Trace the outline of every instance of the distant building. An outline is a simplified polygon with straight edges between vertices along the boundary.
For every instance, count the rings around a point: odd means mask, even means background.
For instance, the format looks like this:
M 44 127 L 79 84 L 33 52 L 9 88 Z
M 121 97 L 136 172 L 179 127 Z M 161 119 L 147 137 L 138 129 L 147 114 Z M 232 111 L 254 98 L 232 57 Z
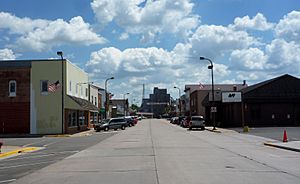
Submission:
M 158 117 L 166 112 L 166 108 L 167 108 L 170 102 L 170 94 L 167 94 L 167 89 L 160 89 L 156 87 L 155 87 L 153 91 L 153 94 L 150 94 L 149 99 L 143 99 L 142 106 L 141 104 L 140 112 L 153 113 L 154 118 L 155 117 Z
M 185 107 L 191 111 L 189 111 L 191 115 L 199 115 L 203 116 L 208 119 L 209 119 L 210 115 L 209 109 L 208 108 L 210 105 L 209 101 L 212 101 L 212 88 L 211 84 L 202 84 L 200 85 L 186 85 L 186 99 L 187 99 L 186 103 L 188 107 Z M 220 102 L 221 102 L 221 96 L 222 92 L 234 91 L 238 91 L 242 89 L 247 87 L 247 85 L 245 80 L 243 84 L 215 84 L 214 87 L 214 99 L 216 104 Z M 204 102 L 205 98 L 207 98 L 206 101 L 205 100 Z M 205 102 L 204 104 L 202 103 Z
M 116 117 L 125 116 L 129 115 L 129 108 L 128 99 L 111 99 L 110 101 L 111 117 Z

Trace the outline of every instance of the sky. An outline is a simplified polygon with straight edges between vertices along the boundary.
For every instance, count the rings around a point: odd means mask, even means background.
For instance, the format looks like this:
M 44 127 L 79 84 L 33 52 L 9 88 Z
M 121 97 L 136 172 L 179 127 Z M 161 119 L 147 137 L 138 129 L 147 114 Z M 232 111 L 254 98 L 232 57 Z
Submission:
M 205 60 L 199 60 L 200 55 L 213 61 L 214 69 L 214 84 L 242 84 L 244 79 L 250 85 L 285 74 L 300 77 L 300 4 L 298 0 L 156 0 L 55 0 L 48 1 L 34 0 L 0 0 L 0 60 L 42 59 L 57 58 L 56 51 L 63 51 L 64 57 L 81 68 L 89 74 L 91 81 L 103 88 L 105 79 L 112 77 L 116 78 L 108 82 L 109 91 L 113 93 L 115 98 L 123 98 L 123 94 L 130 93 L 127 97 L 130 103 L 140 103 L 142 98 L 143 84 L 145 84 L 145 97 L 148 98 L 154 87 L 165 88 L 174 99 L 179 97 L 178 90 L 173 87 L 179 87 L 182 95 L 186 84 L 211 84 L 211 71 L 207 67 L 210 63 Z

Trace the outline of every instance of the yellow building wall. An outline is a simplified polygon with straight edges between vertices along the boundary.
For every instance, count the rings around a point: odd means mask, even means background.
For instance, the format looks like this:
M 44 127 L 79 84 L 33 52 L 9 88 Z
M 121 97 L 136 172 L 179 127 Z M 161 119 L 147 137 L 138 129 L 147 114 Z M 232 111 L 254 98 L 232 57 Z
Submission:
M 31 78 L 31 134 L 55 134 L 62 133 L 62 129 L 64 129 L 68 122 L 64 122 L 64 128 L 62 122 L 62 86 L 64 87 L 64 109 L 83 110 L 79 105 L 66 95 L 75 96 L 81 98 L 88 99 L 88 90 L 87 95 L 85 94 L 88 87 L 88 74 L 67 60 L 64 60 L 64 84 L 60 86 L 55 92 L 41 93 L 41 80 L 48 80 L 48 85 L 52 84 L 59 80 L 60 84 L 62 84 L 62 64 L 61 60 L 47 60 L 43 61 L 32 61 Z M 75 90 L 77 85 L 77 91 Z
M 59 80 L 60 84 L 62 83 L 62 63 L 58 59 L 54 61 L 32 61 L 31 82 L 31 134 L 51 134 L 62 133 L 62 119 L 61 115 L 62 115 L 61 111 L 62 103 L 61 99 L 62 91 L 62 86 L 53 93 L 51 92 L 45 93 L 41 93 L 41 80 L 48 80 L 49 85 Z

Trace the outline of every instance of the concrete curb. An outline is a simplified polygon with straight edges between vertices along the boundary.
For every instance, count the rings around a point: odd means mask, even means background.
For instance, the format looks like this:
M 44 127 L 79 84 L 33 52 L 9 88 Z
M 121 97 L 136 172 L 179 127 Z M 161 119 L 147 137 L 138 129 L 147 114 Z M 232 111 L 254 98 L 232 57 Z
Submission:
M 30 152 L 35 151 L 40 149 L 42 148 L 36 147 L 25 147 L 27 148 L 18 149 L 11 151 L 3 153 L 0 154 L 0 158 L 6 157 L 9 156 L 16 154 L 27 152 Z
M 70 137 L 70 135 L 68 134 L 60 134 L 56 135 L 46 135 L 43 137 Z
M 217 130 L 209 129 L 205 128 L 205 130 L 207 130 L 211 132 L 218 133 L 223 133 L 221 131 L 216 129 Z
M 264 145 L 278 148 L 283 149 L 290 150 L 291 151 L 300 152 L 300 149 L 296 148 L 288 147 L 289 146 L 284 146 L 272 143 L 268 142 L 265 142 Z

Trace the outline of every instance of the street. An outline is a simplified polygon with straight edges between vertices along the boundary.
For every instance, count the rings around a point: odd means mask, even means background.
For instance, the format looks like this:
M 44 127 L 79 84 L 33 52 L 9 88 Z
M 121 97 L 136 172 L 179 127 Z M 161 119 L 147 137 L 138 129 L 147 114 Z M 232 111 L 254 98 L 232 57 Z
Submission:
M 6 145 L 15 146 L 28 146 L 43 147 L 43 149 L 36 152 L 26 154 L 22 154 L 18 156 L 0 160 L 0 183 L 8 183 L 6 181 L 13 181 L 21 177 L 29 174 L 42 168 L 59 161 L 69 156 L 100 142 L 101 141 L 115 134 L 112 131 L 111 133 L 101 134 L 94 134 L 93 136 L 77 137 L 60 137 L 62 138 L 54 137 L 25 138 L 9 138 L 3 139 Z
M 216 183 L 220 184 L 224 183 L 255 183 L 272 184 L 281 183 L 290 184 L 300 183 L 300 158 L 298 152 L 289 151 L 266 146 L 262 145 L 264 141 L 268 141 L 270 139 L 261 137 L 229 131 L 218 133 L 207 131 L 190 131 L 169 123 L 165 120 L 161 119 L 147 119 L 139 122 L 135 127 L 129 128 L 124 131 L 118 131 L 118 133 L 96 144 L 88 146 L 84 150 L 63 148 L 59 151 L 75 151 L 59 161 L 55 161 L 46 167 L 40 169 L 32 173 L 23 173 L 21 178 L 17 177 L 17 170 L 11 178 L 19 178 L 11 183 L 31 183 L 35 184 L 46 183 L 106 183 L 104 184 L 115 183 L 130 184 L 135 183 L 164 184 L 175 183 Z M 2 171 L 6 170 L 8 160 L 0 160 L 2 170 L 1 171 L 2 179 L 4 175 Z M 43 156 L 43 150 L 38 152 L 27 154 L 27 157 L 36 156 Z M 15 165 L 21 164 L 23 157 L 14 157 L 15 161 Z M 106 133 L 99 132 L 88 139 L 94 139 Z M 87 140 L 73 141 L 82 143 Z

